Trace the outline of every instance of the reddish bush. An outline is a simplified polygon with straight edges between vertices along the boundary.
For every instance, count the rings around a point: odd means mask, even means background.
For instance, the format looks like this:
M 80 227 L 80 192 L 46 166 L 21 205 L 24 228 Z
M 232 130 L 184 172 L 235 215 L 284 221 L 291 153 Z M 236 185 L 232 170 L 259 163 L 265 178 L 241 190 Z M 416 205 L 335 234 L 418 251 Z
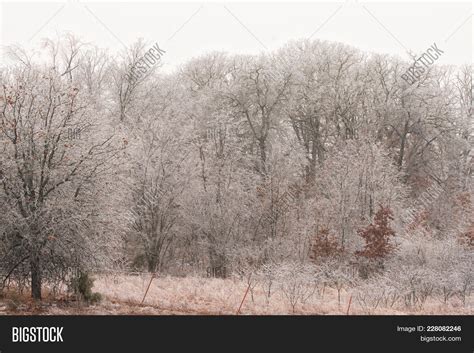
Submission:
M 390 240 L 395 234 L 394 230 L 391 228 L 390 223 L 393 219 L 393 214 L 390 208 L 379 205 L 379 209 L 375 214 L 373 222 L 365 228 L 358 230 L 358 234 L 365 240 L 365 245 L 363 249 L 359 251 L 356 251 L 356 255 L 362 257 L 369 259 L 381 260 L 393 251 L 394 247 Z
M 317 232 L 315 236 L 312 241 L 310 257 L 313 261 L 317 262 L 323 259 L 340 256 L 342 252 L 342 248 L 336 238 L 332 235 L 330 233 L 329 229 L 323 228 Z
M 468 229 L 468 230 L 461 235 L 461 237 L 460 242 L 469 248 L 474 248 L 474 224 L 472 224 Z
M 456 200 L 456 204 L 460 207 L 464 209 L 470 209 L 472 205 L 471 201 L 471 197 L 470 193 L 466 192 L 465 192 L 457 195 Z

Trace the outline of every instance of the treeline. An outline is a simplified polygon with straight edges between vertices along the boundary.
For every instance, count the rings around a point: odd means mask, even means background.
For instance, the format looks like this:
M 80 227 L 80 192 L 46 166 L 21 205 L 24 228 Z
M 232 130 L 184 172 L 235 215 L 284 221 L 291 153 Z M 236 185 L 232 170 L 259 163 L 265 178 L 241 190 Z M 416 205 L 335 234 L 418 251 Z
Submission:
M 413 277 L 427 279 L 443 288 L 471 287 L 474 237 L 472 187 L 473 162 L 472 67 L 430 66 L 419 80 L 410 86 L 401 76 L 411 64 L 392 56 L 365 53 L 342 44 L 319 41 L 294 41 L 275 52 L 255 56 L 212 53 L 190 60 L 172 74 L 161 73 L 160 64 L 150 67 L 140 80 L 128 81 L 131 69 L 149 48 L 141 40 L 117 57 L 68 35 L 59 42 L 45 41 L 38 58 L 19 48 L 11 48 L 11 63 L 1 71 L 0 120 L 0 270 L 3 286 L 9 281 L 31 283 L 33 297 L 40 298 L 42 283 L 55 284 L 88 273 L 116 267 L 180 275 L 198 274 L 222 277 L 292 269 L 311 278 L 318 269 L 334 280 L 395 281 L 415 286 Z M 314 270 L 302 271 L 300 266 L 309 266 Z

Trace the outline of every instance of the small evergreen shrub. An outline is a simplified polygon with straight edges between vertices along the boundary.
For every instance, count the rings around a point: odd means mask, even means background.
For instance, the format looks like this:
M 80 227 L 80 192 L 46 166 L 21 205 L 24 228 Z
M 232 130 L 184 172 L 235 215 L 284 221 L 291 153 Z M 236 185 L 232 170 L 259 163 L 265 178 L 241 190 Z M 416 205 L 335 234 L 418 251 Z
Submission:
M 82 271 L 79 275 L 71 280 L 71 287 L 74 294 L 78 296 L 82 300 L 83 300 L 87 303 L 94 304 L 100 302 L 102 298 L 101 294 L 96 292 L 92 292 L 93 282 L 94 284 L 94 279 L 90 277 L 89 273 L 82 273 Z

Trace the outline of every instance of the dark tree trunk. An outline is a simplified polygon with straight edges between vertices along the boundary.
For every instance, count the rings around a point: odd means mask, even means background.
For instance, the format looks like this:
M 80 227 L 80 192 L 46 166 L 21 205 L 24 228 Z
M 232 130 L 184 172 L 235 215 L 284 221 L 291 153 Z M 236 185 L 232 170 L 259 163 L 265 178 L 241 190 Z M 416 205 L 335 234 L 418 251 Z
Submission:
M 148 272 L 153 273 L 154 273 L 157 271 L 158 265 L 158 257 L 155 255 L 150 255 L 147 260 L 147 264 Z

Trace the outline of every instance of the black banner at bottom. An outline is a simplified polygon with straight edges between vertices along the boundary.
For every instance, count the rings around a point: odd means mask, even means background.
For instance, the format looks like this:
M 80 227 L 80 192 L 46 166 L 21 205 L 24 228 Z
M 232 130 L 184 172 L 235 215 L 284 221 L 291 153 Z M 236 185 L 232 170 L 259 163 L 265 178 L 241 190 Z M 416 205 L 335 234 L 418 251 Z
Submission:
M 258 348 L 268 351 L 275 348 L 279 351 L 298 352 L 302 351 L 321 352 L 389 352 L 395 351 L 406 352 L 474 352 L 474 316 L 216 316 L 212 317 L 188 316 L 0 316 L 0 353 L 33 352 L 128 352 L 163 351 L 190 349 L 197 352 L 213 350 L 219 351 L 236 350 L 253 351 Z

